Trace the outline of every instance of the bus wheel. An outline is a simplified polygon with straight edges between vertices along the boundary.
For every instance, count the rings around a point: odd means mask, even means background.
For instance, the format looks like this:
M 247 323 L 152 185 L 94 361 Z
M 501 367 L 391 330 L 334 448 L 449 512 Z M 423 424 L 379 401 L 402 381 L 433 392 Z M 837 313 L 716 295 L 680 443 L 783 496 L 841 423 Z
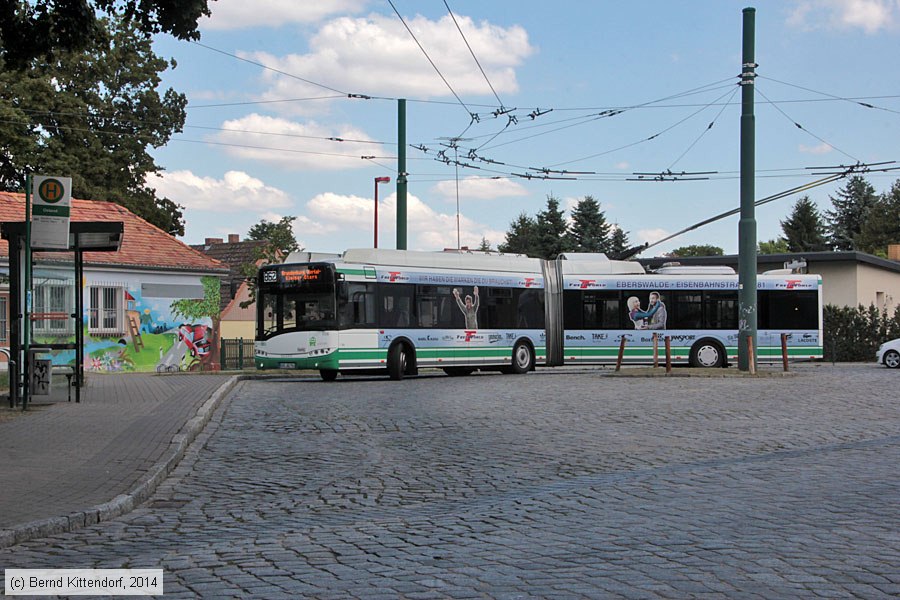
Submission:
M 726 357 L 724 349 L 719 342 L 711 339 L 703 339 L 694 344 L 690 353 L 689 362 L 692 367 L 707 368 L 716 368 L 724 366 Z
M 474 368 L 464 367 L 446 367 L 442 369 L 449 376 L 453 377 L 458 376 L 467 376 L 474 372 Z
M 393 380 L 402 380 L 408 369 L 408 351 L 406 346 L 402 343 L 398 343 L 391 347 L 388 353 L 387 364 L 389 376 Z
M 534 365 L 534 356 L 530 346 L 526 341 L 518 341 L 514 347 L 512 355 L 512 365 L 503 371 L 512 374 L 523 374 L 533 369 Z
M 328 382 L 334 382 L 338 375 L 338 369 L 323 369 L 319 372 L 323 381 Z

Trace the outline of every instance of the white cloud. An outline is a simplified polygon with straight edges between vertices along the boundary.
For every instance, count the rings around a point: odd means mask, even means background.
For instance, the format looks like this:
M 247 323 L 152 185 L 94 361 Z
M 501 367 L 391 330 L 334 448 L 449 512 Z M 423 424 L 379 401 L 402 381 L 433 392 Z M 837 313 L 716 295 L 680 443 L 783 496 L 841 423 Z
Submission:
M 833 150 L 832 146 L 824 142 L 815 146 L 807 146 L 803 144 L 800 144 L 799 147 L 800 152 L 805 153 L 817 155 L 826 154 Z
M 295 223 L 295 233 L 306 240 L 324 235 L 333 236 L 340 231 L 356 240 L 353 247 L 370 247 L 373 241 L 374 209 L 374 199 L 330 193 L 318 194 L 308 202 L 306 208 L 307 215 Z M 415 196 L 407 195 L 407 228 L 410 249 L 438 250 L 457 246 L 456 213 L 441 213 L 434 210 Z M 505 239 L 505 233 L 492 229 L 461 214 L 460 223 L 460 241 L 462 246 L 477 247 L 484 236 L 494 247 Z M 392 194 L 379 203 L 379 247 L 394 247 L 396 236 L 396 194 Z
M 342 170 L 372 166 L 361 156 L 384 156 L 382 145 L 360 142 L 372 139 L 356 127 L 348 125 L 323 126 L 313 122 L 304 123 L 254 114 L 245 117 L 224 122 L 221 128 L 233 131 L 220 131 L 210 140 L 224 145 L 226 152 L 238 158 L 256 160 L 277 165 L 290 170 Z M 351 141 L 334 141 L 325 138 L 338 138 Z
M 804 29 L 861 29 L 870 34 L 886 29 L 895 28 L 900 17 L 900 2 L 896 0 L 802 0 L 795 3 L 787 18 L 787 24 Z
M 568 196 L 563 198 L 561 204 L 561 208 L 570 215 L 571 213 L 582 199 L 583 198 L 578 197 Z M 568 219 L 571 223 L 571 216 L 568 217 Z
M 459 180 L 459 197 L 467 200 L 476 199 L 493 199 L 502 197 L 525 196 L 528 192 L 522 185 L 507 178 L 486 178 L 474 176 Z M 433 193 L 452 199 L 456 199 L 456 180 L 450 181 L 441 181 L 432 188 Z
M 299 2 L 295 0 L 255 0 L 251 2 L 244 0 L 218 0 L 210 3 L 211 16 L 200 21 L 201 28 L 208 30 L 236 30 L 261 26 L 270 27 L 279 27 L 289 24 L 318 22 L 332 15 L 343 13 L 357 13 L 367 4 L 366 0 L 317 0 L 313 2 Z
M 275 69 L 349 93 L 381 94 L 393 97 L 442 97 L 453 96 L 399 20 L 394 17 L 373 14 L 365 18 L 343 17 L 327 22 L 310 41 L 310 53 L 277 57 L 264 52 L 244 53 L 240 55 Z M 519 26 L 504 28 L 483 21 L 477 25 L 471 18 L 457 15 L 457 19 L 468 41 L 498 94 L 518 92 L 515 68 L 534 52 L 525 30 Z M 490 88 L 468 52 L 449 14 L 436 22 L 419 15 L 407 20 L 408 25 L 458 95 L 492 95 Z M 267 70 L 262 76 L 270 86 L 260 99 L 273 100 L 321 95 L 323 88 Z
M 147 184 L 156 189 L 160 194 L 189 209 L 222 212 L 234 212 L 244 210 L 257 210 L 262 206 L 270 208 L 281 208 L 291 206 L 293 202 L 287 193 L 277 188 L 265 185 L 262 181 L 240 171 L 227 171 L 221 180 L 210 177 L 200 177 L 187 170 L 182 171 L 163 172 L 159 175 L 151 175 L 147 177 Z
M 615 168 L 619 170 L 626 170 L 630 169 L 630 165 L 627 161 L 623 161 L 615 164 Z
M 663 228 L 655 228 L 653 229 L 642 229 L 637 231 L 634 235 L 634 241 L 637 243 L 654 243 L 667 236 L 671 233 Z

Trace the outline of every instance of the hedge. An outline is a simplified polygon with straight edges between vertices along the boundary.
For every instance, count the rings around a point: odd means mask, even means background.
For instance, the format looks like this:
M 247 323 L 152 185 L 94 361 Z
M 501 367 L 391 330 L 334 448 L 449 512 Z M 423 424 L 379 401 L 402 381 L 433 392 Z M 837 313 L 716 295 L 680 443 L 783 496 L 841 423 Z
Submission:
M 889 317 L 886 311 L 880 311 L 873 304 L 867 308 L 861 305 L 855 308 L 826 305 L 823 312 L 824 346 L 824 356 L 826 360 L 837 361 L 872 361 L 879 346 L 885 341 L 900 337 L 900 305 L 894 312 L 893 316 Z

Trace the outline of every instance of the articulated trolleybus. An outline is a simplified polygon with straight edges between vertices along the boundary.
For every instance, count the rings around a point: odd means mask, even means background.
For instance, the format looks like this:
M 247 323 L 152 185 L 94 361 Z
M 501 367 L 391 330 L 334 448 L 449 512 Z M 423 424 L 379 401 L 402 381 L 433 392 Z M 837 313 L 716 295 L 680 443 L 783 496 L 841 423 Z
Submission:
M 624 363 L 639 364 L 652 362 L 654 337 L 661 346 L 664 336 L 670 337 L 672 361 L 699 367 L 721 367 L 737 357 L 738 323 L 738 277 L 731 268 L 667 266 L 648 274 L 637 261 L 614 261 L 601 254 L 564 254 L 552 261 L 509 255 L 463 252 L 423 252 L 355 248 L 338 255 L 292 253 L 284 263 L 261 268 L 257 288 L 256 364 L 259 369 L 315 369 L 329 382 L 340 373 L 387 373 L 393 380 L 417 374 L 419 368 L 441 368 L 449 375 L 466 375 L 478 369 L 522 374 L 539 366 L 615 363 L 621 340 L 625 339 Z M 797 359 L 822 358 L 822 289 L 820 276 L 796 274 L 786 269 L 758 275 L 758 339 L 754 342 L 760 362 L 782 360 L 782 333 L 787 335 L 789 357 Z

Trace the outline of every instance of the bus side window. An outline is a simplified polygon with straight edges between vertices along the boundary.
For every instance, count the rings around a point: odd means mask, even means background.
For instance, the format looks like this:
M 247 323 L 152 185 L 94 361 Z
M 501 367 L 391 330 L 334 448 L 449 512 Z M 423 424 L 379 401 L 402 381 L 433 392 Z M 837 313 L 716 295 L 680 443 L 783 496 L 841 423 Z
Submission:
M 816 291 L 798 290 L 762 290 L 758 292 L 759 306 L 759 329 L 783 330 L 798 329 L 818 329 L 818 296 Z
M 700 329 L 702 322 L 702 293 L 699 291 L 676 291 L 671 293 L 672 303 L 672 308 L 669 314 L 671 315 L 671 322 L 668 326 L 669 329 Z
M 544 329 L 544 313 L 543 290 L 535 289 L 517 290 L 519 291 L 516 304 L 517 322 L 517 327 L 532 329 Z
M 396 327 L 401 328 L 407 328 L 414 325 L 413 314 L 413 301 L 415 286 L 403 284 L 384 285 L 381 289 L 379 307 L 379 326 L 386 328 Z
M 375 317 L 374 284 L 354 283 L 342 283 L 346 287 L 339 296 L 339 309 L 340 327 L 347 328 L 374 327 Z

